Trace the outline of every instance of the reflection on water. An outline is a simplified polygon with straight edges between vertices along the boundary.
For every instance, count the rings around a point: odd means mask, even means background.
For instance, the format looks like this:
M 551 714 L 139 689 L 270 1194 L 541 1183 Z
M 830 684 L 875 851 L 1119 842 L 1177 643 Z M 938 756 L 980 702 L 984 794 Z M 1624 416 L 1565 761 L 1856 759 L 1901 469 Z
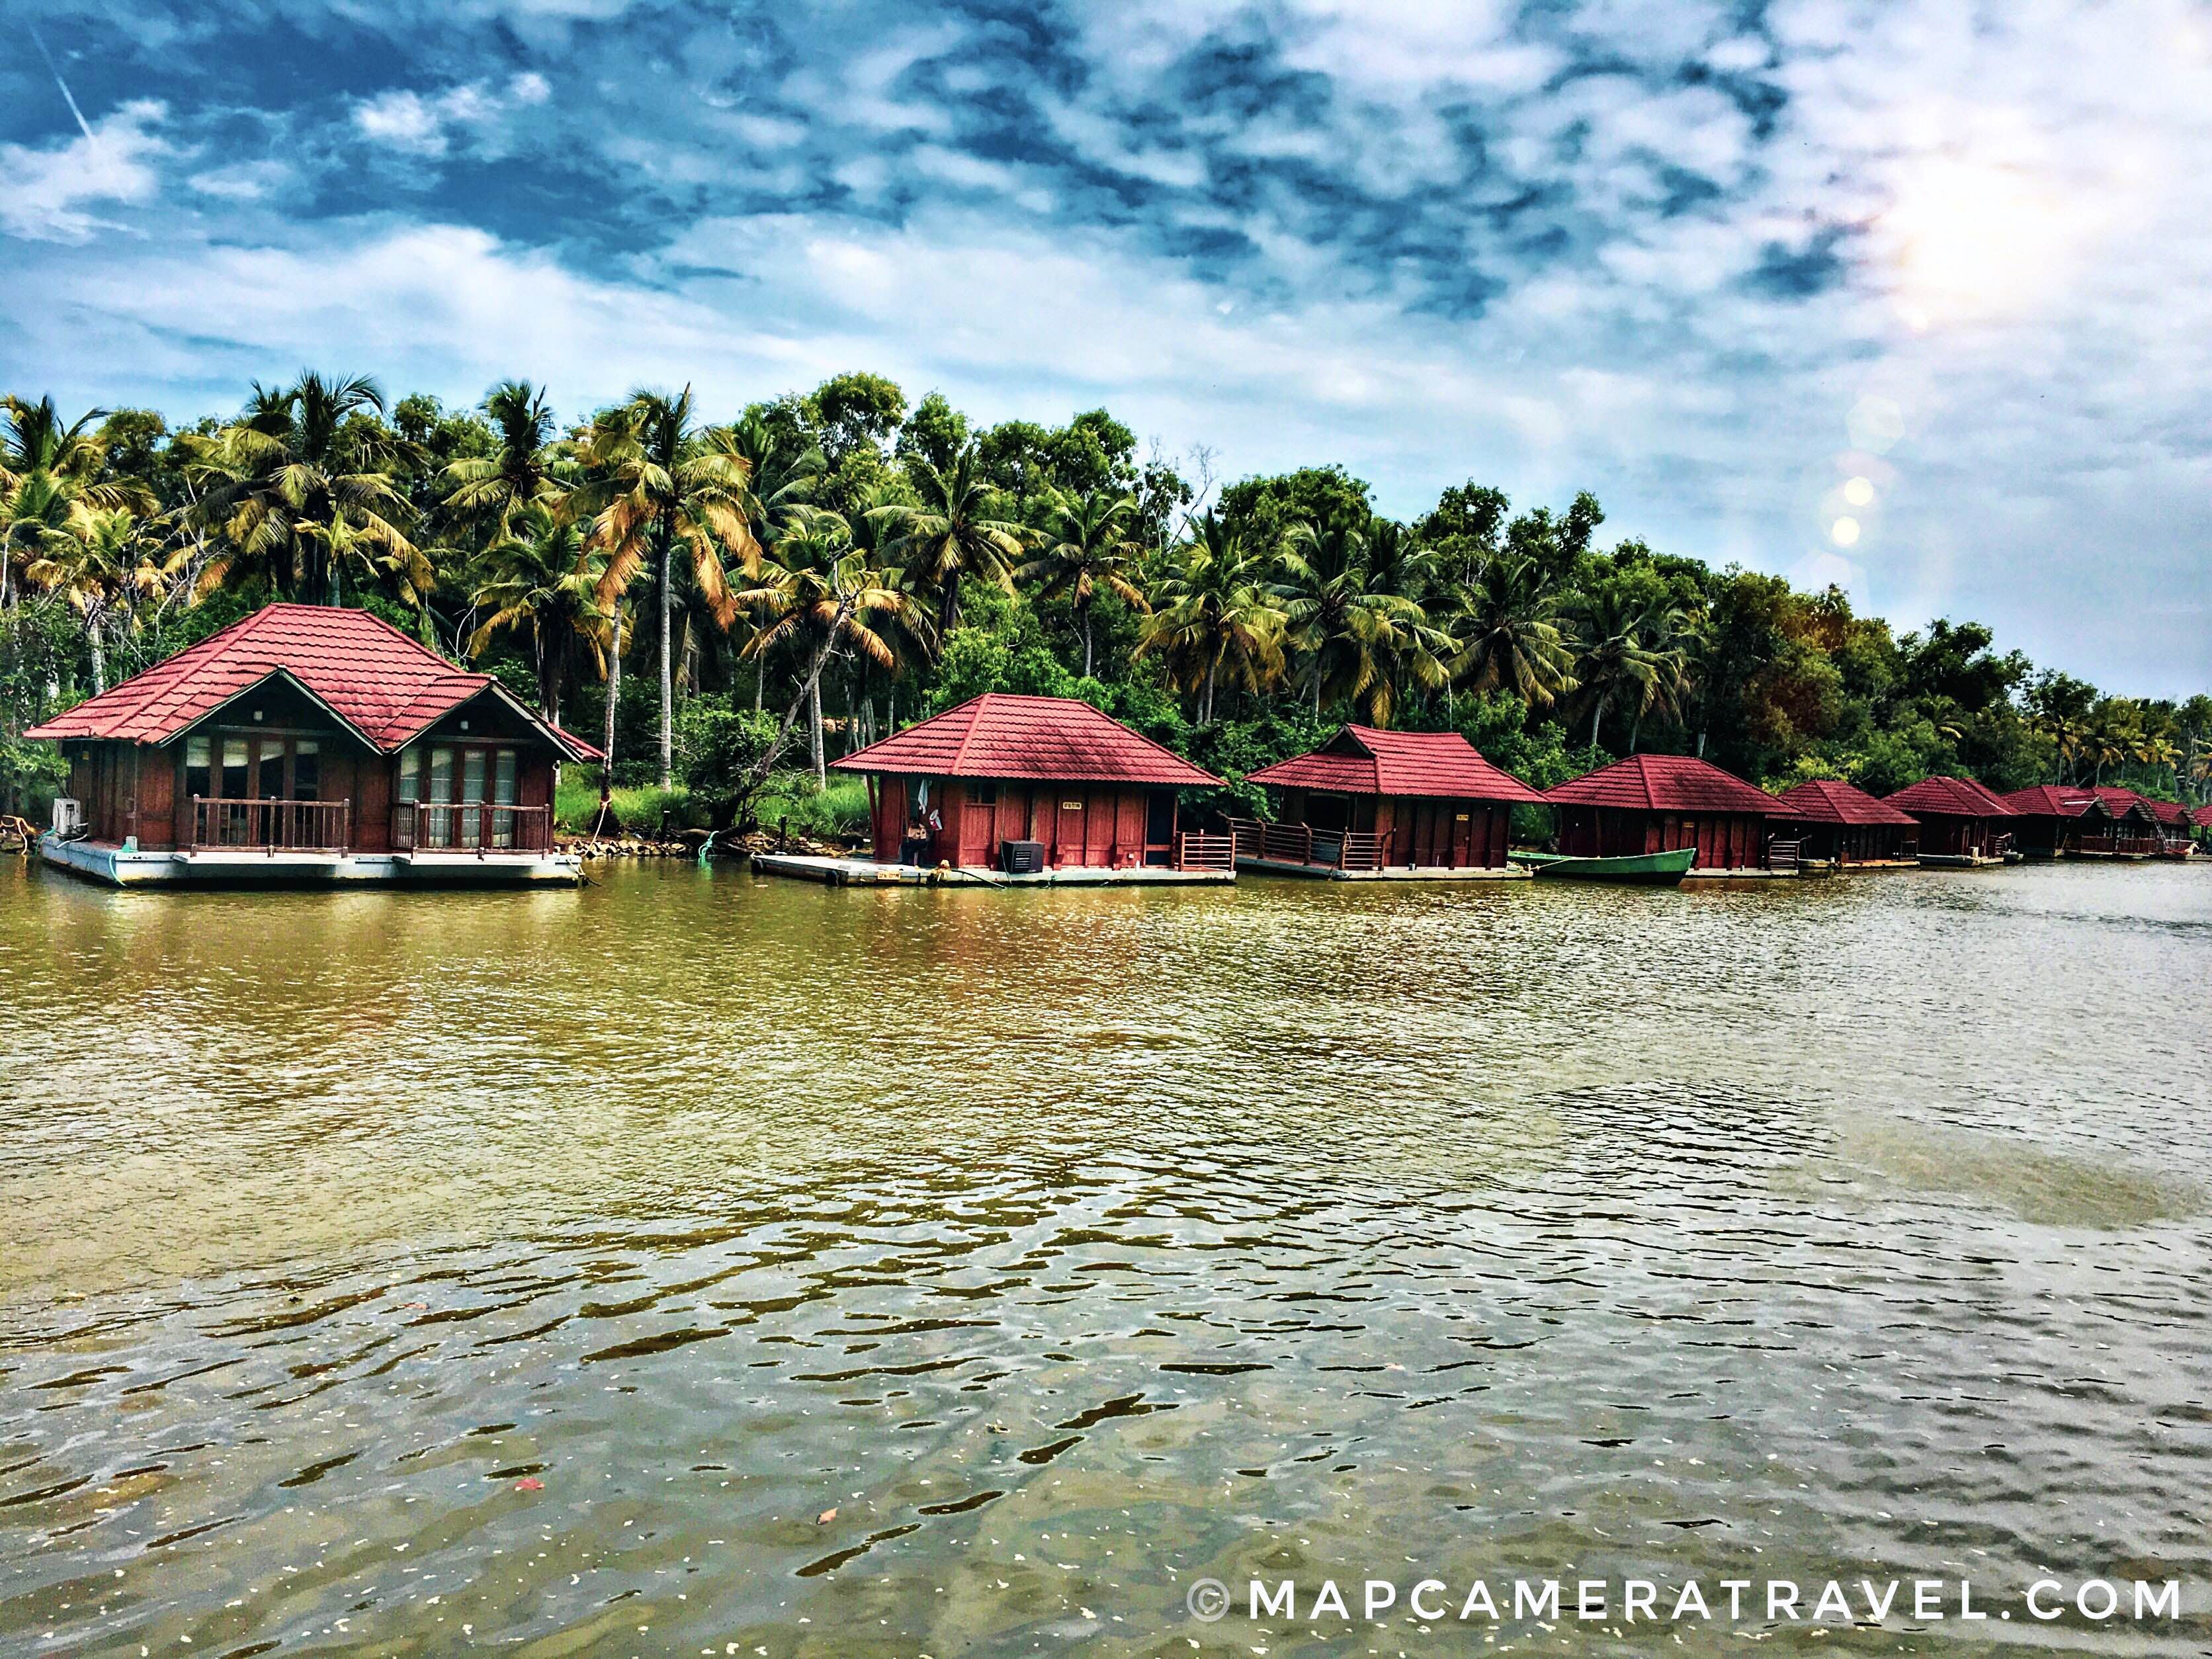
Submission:
M 2212 1468 L 2212 1238 L 2204 1209 L 2212 870 L 2057 867 L 1647 894 L 1541 884 L 1401 890 L 1261 882 L 1224 890 L 834 891 L 683 866 L 624 869 L 581 894 L 117 896 L 8 866 L 0 875 L 0 1651 L 696 1653 L 1346 1651 L 1346 1631 L 1192 1626 L 1181 1609 L 1193 1577 L 1535 1576 L 1926 1573 L 2019 1589 L 2045 1570 L 2190 1579 L 2192 1647 L 2211 1564 L 2197 1498 Z M 2001 1650 L 2004 1633 L 1781 1630 L 1784 1648 Z M 2144 1638 L 2074 1623 L 2038 1640 L 2142 1652 Z

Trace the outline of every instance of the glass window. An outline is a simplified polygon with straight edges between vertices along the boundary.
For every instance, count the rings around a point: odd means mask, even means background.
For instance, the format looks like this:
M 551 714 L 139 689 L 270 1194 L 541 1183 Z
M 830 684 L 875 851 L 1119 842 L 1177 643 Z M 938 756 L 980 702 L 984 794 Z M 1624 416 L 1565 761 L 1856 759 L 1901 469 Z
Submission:
M 301 738 L 295 742 L 293 761 L 292 798 L 299 801 L 313 801 L 319 799 L 319 741 L 310 738 Z
M 470 746 L 463 750 L 460 799 L 469 802 L 481 802 L 485 799 L 486 750 Z M 464 847 L 474 847 L 479 845 L 481 829 L 481 814 L 474 810 L 465 810 L 461 814 L 460 837 Z
M 450 803 L 455 799 L 453 792 L 453 750 L 450 746 L 434 746 L 430 751 L 428 799 L 439 803 Z
M 511 748 L 503 748 L 495 751 L 494 770 L 494 793 L 492 799 L 498 803 L 511 805 L 517 801 L 517 785 L 518 766 L 517 751 Z
M 187 738 L 185 754 L 185 793 L 187 799 L 195 796 L 205 797 L 211 793 L 212 743 L 210 738 L 203 736 Z
M 285 744 L 282 738 L 264 738 L 259 741 L 256 788 L 257 798 L 264 799 L 281 799 L 284 798 Z
M 241 736 L 225 738 L 222 741 L 222 795 L 232 799 L 245 799 L 249 791 L 249 740 Z
M 410 749 L 400 755 L 398 799 L 402 803 L 416 803 L 420 798 L 421 752 Z

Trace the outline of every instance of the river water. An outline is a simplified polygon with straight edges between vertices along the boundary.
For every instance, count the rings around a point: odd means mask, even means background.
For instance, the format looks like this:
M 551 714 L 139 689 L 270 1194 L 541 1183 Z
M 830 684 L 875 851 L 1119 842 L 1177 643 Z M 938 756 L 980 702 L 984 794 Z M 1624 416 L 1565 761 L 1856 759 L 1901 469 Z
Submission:
M 8 863 L 0 891 L 0 1653 L 870 1655 L 1741 1650 L 2172 1652 L 2212 1644 L 2212 868 L 2053 866 L 1649 892 L 1547 884 L 1394 887 L 1249 881 L 1233 890 L 836 891 L 678 865 L 619 868 L 581 893 L 116 895 Z M 2181 1622 L 2008 1621 L 1618 1628 L 1613 1622 L 1249 1621 L 1243 1584 L 1433 1576 L 1455 1587 L 1533 1578 L 1963 1577 L 1993 1607 L 2041 1577 L 2183 1579 Z M 1185 1589 L 1208 1575 L 1240 1588 L 1230 1620 L 1190 1620 Z

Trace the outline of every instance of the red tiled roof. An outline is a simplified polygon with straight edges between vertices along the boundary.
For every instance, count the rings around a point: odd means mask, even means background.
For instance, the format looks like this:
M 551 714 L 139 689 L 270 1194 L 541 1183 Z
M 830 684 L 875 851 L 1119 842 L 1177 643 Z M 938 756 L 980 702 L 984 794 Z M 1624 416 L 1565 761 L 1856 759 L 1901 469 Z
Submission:
M 2001 817 L 2018 815 L 2008 804 L 1974 780 L 1954 776 L 1928 777 L 1886 798 L 1890 804 L 1917 816 L 1923 814 L 1969 817 Z
M 2201 827 L 2212 828 L 2212 804 L 2208 804 L 2197 808 L 2191 815 L 2191 822 Z
M 1090 705 L 1079 700 L 988 692 L 831 763 L 838 769 L 905 775 L 1216 787 L 1222 781 Z
M 2171 826 L 2183 825 L 2190 821 L 2187 810 L 2179 803 L 2148 797 L 2140 797 L 2141 802 L 2159 823 Z
M 2115 817 L 2126 817 L 2131 812 L 2155 819 L 2157 816 L 2154 803 L 2134 790 L 2119 786 L 2099 786 L 2088 791 L 2101 799 Z
M 40 738 L 105 738 L 146 744 L 163 744 L 249 689 L 280 674 L 289 676 L 375 750 L 392 753 L 447 713 L 489 689 L 579 760 L 600 758 L 599 750 L 539 719 L 536 713 L 505 693 L 490 676 L 461 670 L 400 631 L 363 611 L 276 602 L 25 734 Z
M 2001 799 L 2020 815 L 2070 818 L 2081 817 L 2093 808 L 2103 810 L 2106 805 L 2094 792 L 2085 788 L 2042 785 L 2008 793 Z
M 1545 797 L 1486 759 L 1459 732 L 1406 732 L 1347 725 L 1321 748 L 1255 771 L 1247 781 L 1273 786 L 1361 794 L 1547 804 Z
M 1698 758 L 1682 756 L 1638 754 L 1559 785 L 1546 793 L 1549 802 L 1641 811 L 1795 817 L 1795 811 L 1765 792 Z
M 1798 816 L 1813 822 L 1853 826 L 1917 826 L 1917 819 L 1843 781 L 1817 780 L 1805 782 L 1781 793 L 1778 800 L 1796 810 Z

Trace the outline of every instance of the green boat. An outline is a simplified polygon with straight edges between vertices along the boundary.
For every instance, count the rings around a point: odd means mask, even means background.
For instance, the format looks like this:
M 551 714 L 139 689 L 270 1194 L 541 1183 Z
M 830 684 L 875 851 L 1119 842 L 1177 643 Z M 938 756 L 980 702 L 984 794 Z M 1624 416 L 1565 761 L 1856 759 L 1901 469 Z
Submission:
M 1515 851 L 1508 854 L 1512 860 L 1528 866 L 1538 878 L 1601 881 L 1638 884 L 1673 886 L 1679 884 L 1695 861 L 1696 853 L 1694 847 L 1643 854 L 1605 857 L 1581 857 L 1555 854 Z

